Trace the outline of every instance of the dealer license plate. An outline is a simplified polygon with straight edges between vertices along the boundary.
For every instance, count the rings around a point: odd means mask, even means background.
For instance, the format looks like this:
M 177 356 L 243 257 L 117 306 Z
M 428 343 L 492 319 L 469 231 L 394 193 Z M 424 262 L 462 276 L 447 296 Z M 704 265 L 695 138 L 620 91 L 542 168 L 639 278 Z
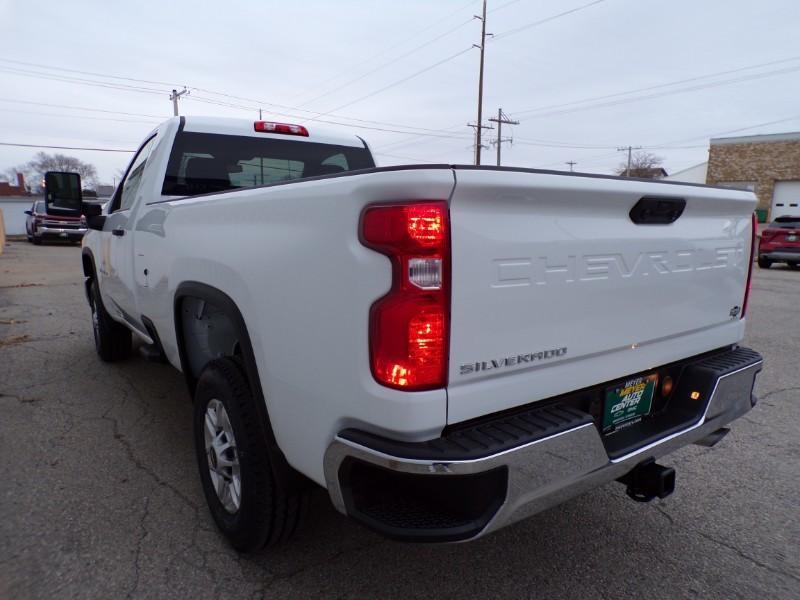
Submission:
M 610 434 L 635 424 L 642 420 L 642 418 L 650 413 L 654 394 L 658 379 L 657 373 L 628 379 L 616 386 L 607 389 L 604 406 L 603 429 L 603 434 Z

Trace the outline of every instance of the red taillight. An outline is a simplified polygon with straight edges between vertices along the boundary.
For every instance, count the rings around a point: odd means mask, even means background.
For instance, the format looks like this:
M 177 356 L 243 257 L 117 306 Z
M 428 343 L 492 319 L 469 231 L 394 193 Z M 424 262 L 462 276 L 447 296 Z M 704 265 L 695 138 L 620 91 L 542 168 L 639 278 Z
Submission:
M 449 343 L 449 292 L 450 246 L 448 207 L 442 200 L 407 204 L 370 206 L 364 211 L 361 222 L 361 240 L 364 245 L 388 256 L 392 263 L 393 276 L 392 287 L 386 295 L 374 303 L 370 312 L 370 355 L 372 374 L 378 382 L 389 387 L 412 391 L 439 388 L 446 386 Z
M 756 244 L 758 223 L 755 211 L 752 215 L 751 242 L 750 247 L 751 251 L 749 256 L 747 280 L 744 298 L 740 318 L 744 318 L 746 313 L 751 287 L 751 280 L 753 268 L 753 263 L 756 251 Z
M 264 121 L 256 121 L 254 124 L 254 129 L 258 132 L 273 133 L 308 137 L 309 135 L 308 130 L 303 126 L 299 125 Z

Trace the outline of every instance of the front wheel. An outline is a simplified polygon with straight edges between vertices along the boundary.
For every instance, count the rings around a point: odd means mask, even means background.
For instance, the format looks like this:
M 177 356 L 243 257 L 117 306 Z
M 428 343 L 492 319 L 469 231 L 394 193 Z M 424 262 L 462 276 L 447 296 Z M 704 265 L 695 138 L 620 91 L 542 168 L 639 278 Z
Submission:
M 758 266 L 763 269 L 769 269 L 772 263 L 773 262 L 769 259 L 760 257 L 758 259 Z
M 90 303 L 93 331 L 96 351 L 102 360 L 106 362 L 111 362 L 124 359 L 130 355 L 132 347 L 132 335 L 129 329 L 113 320 L 104 307 L 96 280 L 92 280 L 90 287 Z
M 237 359 L 226 357 L 211 361 L 202 371 L 197 383 L 194 400 L 194 439 L 202 487 L 214 521 L 236 550 L 245 552 L 256 551 L 267 545 L 286 540 L 296 531 L 305 511 L 307 496 L 303 489 L 276 478 L 276 463 L 281 459 L 267 443 L 248 381 Z

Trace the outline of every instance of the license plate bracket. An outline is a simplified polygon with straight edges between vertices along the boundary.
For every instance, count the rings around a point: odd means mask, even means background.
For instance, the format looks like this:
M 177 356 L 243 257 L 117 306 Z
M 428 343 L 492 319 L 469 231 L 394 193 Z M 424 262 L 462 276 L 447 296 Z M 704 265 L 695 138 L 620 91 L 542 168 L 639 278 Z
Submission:
M 608 435 L 629 427 L 639 422 L 646 416 L 650 414 L 658 381 L 658 373 L 649 374 L 630 378 L 606 389 L 604 402 L 603 419 L 603 434 Z

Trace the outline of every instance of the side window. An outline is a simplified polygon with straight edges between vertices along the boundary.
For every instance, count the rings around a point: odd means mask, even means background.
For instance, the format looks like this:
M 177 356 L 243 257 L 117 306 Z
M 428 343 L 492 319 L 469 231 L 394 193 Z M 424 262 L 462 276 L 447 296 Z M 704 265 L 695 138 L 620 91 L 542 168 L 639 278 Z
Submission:
M 154 136 L 144 144 L 139 151 L 133 161 L 124 180 L 121 184 L 121 188 L 118 198 L 114 198 L 114 205 L 111 212 L 129 209 L 133 203 L 142 181 L 142 175 L 144 170 L 150 153 L 155 142 L 156 137 Z

